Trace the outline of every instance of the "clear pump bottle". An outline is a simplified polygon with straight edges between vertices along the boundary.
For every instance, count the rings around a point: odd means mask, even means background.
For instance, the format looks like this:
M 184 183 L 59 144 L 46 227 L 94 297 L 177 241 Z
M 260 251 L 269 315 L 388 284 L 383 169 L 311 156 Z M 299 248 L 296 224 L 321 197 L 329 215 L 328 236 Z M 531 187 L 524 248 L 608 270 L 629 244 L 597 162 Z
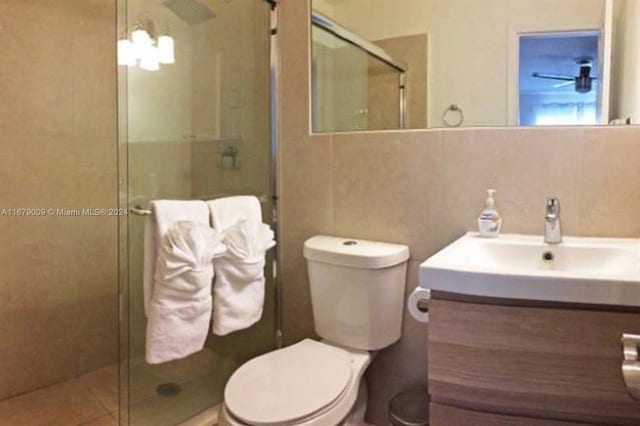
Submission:
M 487 197 L 485 201 L 485 207 L 478 219 L 478 231 L 481 237 L 490 238 L 497 238 L 501 230 L 502 220 L 495 206 L 495 195 L 497 191 L 493 189 L 489 189 L 487 192 Z

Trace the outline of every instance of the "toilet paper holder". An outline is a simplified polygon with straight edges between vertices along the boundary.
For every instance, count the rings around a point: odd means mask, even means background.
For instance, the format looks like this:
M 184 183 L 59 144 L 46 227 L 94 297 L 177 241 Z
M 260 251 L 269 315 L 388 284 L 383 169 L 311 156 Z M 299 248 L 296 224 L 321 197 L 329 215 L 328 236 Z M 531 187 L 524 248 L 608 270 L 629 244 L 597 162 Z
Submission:
M 416 304 L 419 311 L 423 313 L 428 313 L 429 311 L 430 299 L 419 299 Z
M 409 296 L 407 301 L 409 314 L 417 321 L 425 323 L 429 322 L 430 313 L 429 312 L 431 296 L 431 290 L 421 287 L 417 287 Z

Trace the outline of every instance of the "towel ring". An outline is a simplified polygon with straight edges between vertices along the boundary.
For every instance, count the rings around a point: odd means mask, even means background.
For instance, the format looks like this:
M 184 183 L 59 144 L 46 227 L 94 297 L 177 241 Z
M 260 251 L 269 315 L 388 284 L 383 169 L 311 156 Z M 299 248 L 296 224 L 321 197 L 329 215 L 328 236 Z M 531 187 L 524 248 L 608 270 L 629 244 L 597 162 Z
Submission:
M 455 104 L 451 104 L 451 105 L 447 107 L 443 113 L 442 120 L 445 126 L 451 128 L 456 128 L 461 126 L 464 122 L 465 116 L 462 110 L 459 106 Z M 449 120 L 449 113 L 456 113 L 459 115 L 458 120 L 453 122 Z

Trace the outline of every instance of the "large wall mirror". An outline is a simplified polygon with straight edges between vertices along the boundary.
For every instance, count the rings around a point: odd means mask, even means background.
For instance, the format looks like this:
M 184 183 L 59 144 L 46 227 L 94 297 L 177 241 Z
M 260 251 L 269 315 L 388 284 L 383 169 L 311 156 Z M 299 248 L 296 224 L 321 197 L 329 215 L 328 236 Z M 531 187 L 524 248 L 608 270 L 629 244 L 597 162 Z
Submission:
M 312 131 L 317 132 L 487 126 L 608 125 L 640 124 L 640 0 L 312 0 L 312 6 Z

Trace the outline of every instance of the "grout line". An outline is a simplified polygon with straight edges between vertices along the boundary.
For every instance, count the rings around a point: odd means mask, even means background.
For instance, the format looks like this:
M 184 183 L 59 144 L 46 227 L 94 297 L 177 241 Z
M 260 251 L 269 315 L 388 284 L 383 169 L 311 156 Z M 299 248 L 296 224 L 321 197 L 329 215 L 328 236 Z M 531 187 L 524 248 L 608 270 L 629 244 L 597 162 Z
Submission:
M 221 408 L 222 404 L 218 404 L 208 408 L 192 417 L 179 425 L 180 426 L 214 426 L 218 425 L 219 417 L 219 411 Z
M 78 423 L 74 426 L 80 426 L 87 425 L 94 421 L 103 417 L 108 416 L 112 418 L 111 414 L 107 413 L 105 414 L 101 414 L 95 417 L 93 417 L 87 420 L 80 423 Z M 117 422 L 117 419 L 113 419 L 116 420 Z
M 93 398 L 104 411 L 99 417 L 106 415 L 111 415 L 111 414 L 108 409 L 89 385 L 83 380 L 82 379 L 88 375 L 86 374 L 77 378 L 81 385 L 93 396 Z M 91 420 L 95 420 L 95 417 L 94 419 Z

